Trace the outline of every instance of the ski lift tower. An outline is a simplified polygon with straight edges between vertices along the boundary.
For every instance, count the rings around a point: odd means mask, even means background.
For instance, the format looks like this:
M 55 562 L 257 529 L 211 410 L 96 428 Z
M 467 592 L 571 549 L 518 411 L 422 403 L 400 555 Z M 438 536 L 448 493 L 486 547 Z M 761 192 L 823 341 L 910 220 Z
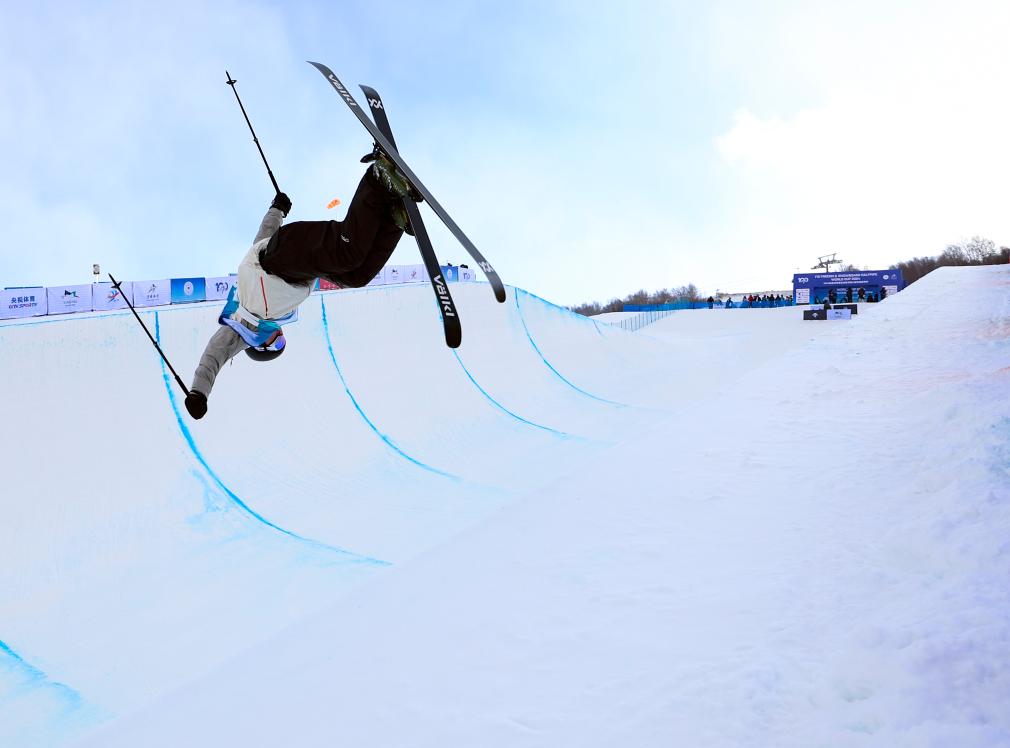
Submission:
M 819 262 L 811 269 L 822 269 L 826 272 L 830 273 L 832 264 L 842 265 L 842 261 L 836 258 L 837 253 L 832 253 L 832 254 L 819 257 Z

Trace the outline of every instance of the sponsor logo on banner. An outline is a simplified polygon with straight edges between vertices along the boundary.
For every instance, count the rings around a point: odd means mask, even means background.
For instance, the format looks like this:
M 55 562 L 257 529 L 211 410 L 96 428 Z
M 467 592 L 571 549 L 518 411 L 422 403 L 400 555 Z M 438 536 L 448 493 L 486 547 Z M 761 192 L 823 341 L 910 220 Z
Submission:
M 126 309 L 127 304 L 122 293 L 129 293 L 128 299 L 132 302 L 132 283 L 125 281 L 121 283 L 122 292 L 108 282 L 93 284 L 93 293 L 92 308 L 96 311 L 104 311 Z
M 71 286 L 53 287 L 47 288 L 48 306 L 48 315 L 63 314 L 81 311 L 92 311 L 92 286 L 88 284 Z
M 459 267 L 459 282 L 471 282 L 476 279 L 475 272 L 469 268 Z
M 137 307 L 147 307 L 171 304 L 170 280 L 159 280 L 137 281 L 133 282 L 133 304 Z
M 227 298 L 232 287 L 236 282 L 236 276 L 232 275 L 231 276 L 215 277 L 207 277 L 205 280 L 206 300 L 223 300 Z
M 385 283 L 390 284 L 401 283 L 401 275 L 399 267 L 395 266 L 387 266 L 385 273 Z
M 171 303 L 174 304 L 200 302 L 206 300 L 206 278 L 180 278 L 171 280 Z
M 32 287 L 30 288 L 7 289 L 0 293 L 0 318 L 19 318 L 45 315 L 47 311 L 47 296 L 45 287 Z
M 402 267 L 403 282 L 419 282 L 425 280 L 426 273 L 423 265 L 411 265 Z
M 318 290 L 323 291 L 339 290 L 343 287 L 326 279 L 319 278 Z
M 454 266 L 442 266 L 441 268 L 445 281 L 450 282 L 456 282 L 458 279 L 458 268 Z

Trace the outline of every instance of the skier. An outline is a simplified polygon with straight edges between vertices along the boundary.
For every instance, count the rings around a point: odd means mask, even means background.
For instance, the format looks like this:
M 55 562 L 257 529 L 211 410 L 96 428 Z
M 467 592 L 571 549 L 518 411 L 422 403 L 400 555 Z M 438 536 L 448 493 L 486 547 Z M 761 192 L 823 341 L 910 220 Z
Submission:
M 297 321 L 297 308 L 310 294 L 317 278 L 324 278 L 341 287 L 362 287 L 372 280 L 389 258 L 405 230 L 411 232 L 402 199 L 422 200 L 407 180 L 377 147 L 361 161 L 370 165 L 356 189 L 344 221 L 304 221 L 281 225 L 293 205 L 287 195 L 278 191 L 262 221 L 252 246 L 238 267 L 237 292 L 234 285 L 218 321 L 221 326 L 211 337 L 196 369 L 189 395 L 185 399 L 186 410 L 196 420 L 207 413 L 207 401 L 222 365 L 243 350 L 255 361 L 268 361 L 280 356 L 287 344 L 282 325 Z

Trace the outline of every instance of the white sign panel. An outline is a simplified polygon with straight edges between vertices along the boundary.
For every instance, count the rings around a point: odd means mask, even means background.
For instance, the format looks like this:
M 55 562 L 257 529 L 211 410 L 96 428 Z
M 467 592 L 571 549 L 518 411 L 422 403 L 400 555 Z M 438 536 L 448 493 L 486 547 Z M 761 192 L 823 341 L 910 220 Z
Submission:
M 806 287 L 804 288 L 799 288 L 795 290 L 795 297 L 794 302 L 797 304 L 810 304 L 810 289 Z
M 460 266 L 458 270 L 458 280 L 461 282 L 471 282 L 476 280 L 476 275 L 474 270 L 467 267 Z
M 400 266 L 387 266 L 385 269 L 385 284 L 393 284 L 402 282 L 402 275 Z
M 134 281 L 132 285 L 133 297 L 132 301 L 135 307 L 147 307 L 171 304 L 171 282 L 167 279 L 163 280 Z
M 418 264 L 412 265 L 401 266 L 402 282 L 421 282 L 427 280 L 427 275 L 423 264 Z
M 47 295 L 45 287 L 29 287 L 31 288 L 7 289 L 0 292 L 0 318 L 21 318 L 46 315 L 47 311 Z
M 851 310 L 847 309 L 831 309 L 827 311 L 827 320 L 847 320 L 851 319 Z
M 206 296 L 207 300 L 223 300 L 227 298 L 231 288 L 237 282 L 237 276 L 214 277 L 206 277 Z
M 103 311 L 123 309 L 128 307 L 121 293 L 109 282 L 101 282 L 93 285 L 93 301 L 92 306 L 95 311 Z M 132 302 L 132 283 L 128 282 L 122 282 L 121 287 L 124 293 L 129 294 L 130 301 Z
M 372 286 L 385 285 L 385 269 L 381 269 L 377 274 L 367 285 Z
M 79 312 L 90 312 L 92 308 L 92 284 L 52 287 L 47 288 L 48 314 L 52 315 Z

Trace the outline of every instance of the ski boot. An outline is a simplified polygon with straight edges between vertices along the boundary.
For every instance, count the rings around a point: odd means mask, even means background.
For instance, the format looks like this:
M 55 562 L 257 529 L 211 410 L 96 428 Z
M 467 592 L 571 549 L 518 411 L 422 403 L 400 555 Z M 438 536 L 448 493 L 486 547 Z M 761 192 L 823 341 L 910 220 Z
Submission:
M 372 151 L 361 158 L 361 163 L 372 163 L 371 170 L 372 176 L 392 195 L 399 198 L 407 198 L 420 203 L 423 199 L 410 183 L 383 151 L 375 144 Z
M 395 225 L 410 236 L 415 236 L 402 200 L 396 200 L 390 207 L 390 215 Z

